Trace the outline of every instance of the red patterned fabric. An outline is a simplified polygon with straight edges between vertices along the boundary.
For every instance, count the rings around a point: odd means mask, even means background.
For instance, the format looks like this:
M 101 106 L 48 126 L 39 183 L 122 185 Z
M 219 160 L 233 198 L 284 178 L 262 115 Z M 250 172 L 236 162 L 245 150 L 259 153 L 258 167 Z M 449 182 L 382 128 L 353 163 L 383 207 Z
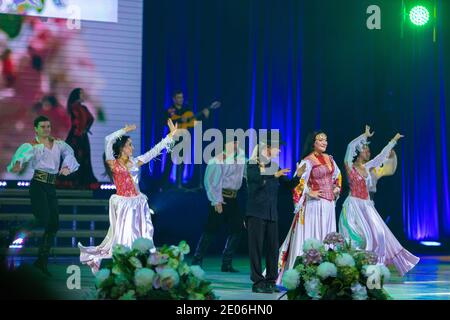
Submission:
M 115 186 L 117 191 L 116 194 L 120 196 L 129 197 L 133 197 L 139 195 L 137 191 L 132 178 L 128 170 L 119 163 L 117 159 L 116 161 L 115 159 L 112 172 Z
M 369 199 L 369 196 L 367 188 L 366 179 L 359 173 L 355 167 L 351 167 L 353 168 L 349 170 L 347 169 L 348 176 L 351 193 L 352 196 L 358 198 L 365 200 Z
M 333 192 L 334 186 L 333 176 L 334 168 L 334 164 L 331 160 L 331 171 L 327 164 L 317 164 L 313 166 L 311 172 L 310 177 L 308 183 L 313 191 L 321 190 L 322 194 L 320 197 L 327 200 L 332 201 L 334 200 L 335 196 Z

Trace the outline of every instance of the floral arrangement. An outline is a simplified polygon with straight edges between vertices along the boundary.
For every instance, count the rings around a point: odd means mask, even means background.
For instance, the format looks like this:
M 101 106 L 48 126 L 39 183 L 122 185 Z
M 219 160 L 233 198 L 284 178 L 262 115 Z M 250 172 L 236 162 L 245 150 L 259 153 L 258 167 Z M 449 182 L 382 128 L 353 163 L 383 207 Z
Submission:
M 386 300 L 391 298 L 383 288 L 383 284 L 390 278 L 390 270 L 383 265 L 377 265 L 378 256 L 372 252 L 352 248 L 351 242 L 347 243 L 341 234 L 334 232 L 326 236 L 323 243 L 315 239 L 307 239 L 303 246 L 303 254 L 296 259 L 293 269 L 287 270 L 283 276 L 283 284 L 288 290 L 287 295 L 289 300 L 306 300 L 310 299 L 323 300 Z
M 188 266 L 183 257 L 190 252 L 190 248 L 185 241 L 181 241 L 178 246 L 164 246 L 158 250 L 154 249 L 153 241 L 141 238 L 134 241 L 132 248 L 117 244 L 113 249 L 112 261 L 107 262 L 104 268 L 100 269 L 96 274 L 97 299 L 142 300 L 150 299 L 163 300 L 211 300 L 216 299 L 209 282 L 205 280 L 205 272 L 198 266 Z

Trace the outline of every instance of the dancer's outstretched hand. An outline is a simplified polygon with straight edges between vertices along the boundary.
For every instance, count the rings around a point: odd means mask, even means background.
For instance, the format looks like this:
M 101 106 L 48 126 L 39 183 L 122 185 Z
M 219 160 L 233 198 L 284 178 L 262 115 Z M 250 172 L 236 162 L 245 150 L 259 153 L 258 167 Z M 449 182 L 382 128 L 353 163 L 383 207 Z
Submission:
M 288 172 L 289 174 L 290 170 L 291 169 L 283 169 L 281 170 L 280 170 L 275 173 L 275 177 L 278 178 L 282 176 L 286 176 Z
M 399 133 L 398 133 L 394 136 L 393 140 L 396 142 L 401 138 L 405 137 Z
M 370 130 L 370 126 L 366 125 L 365 130 L 365 136 L 367 137 L 371 137 L 373 136 L 375 132 L 373 131 L 371 134 Z
M 174 136 L 177 131 L 178 127 L 178 123 L 177 123 L 174 125 L 173 121 L 170 119 L 168 119 L 167 123 L 169 127 L 170 133 L 168 134 L 172 137 Z
M 130 125 L 126 124 L 124 128 L 124 129 L 127 133 L 131 131 L 134 131 L 136 129 L 136 125 L 134 124 Z

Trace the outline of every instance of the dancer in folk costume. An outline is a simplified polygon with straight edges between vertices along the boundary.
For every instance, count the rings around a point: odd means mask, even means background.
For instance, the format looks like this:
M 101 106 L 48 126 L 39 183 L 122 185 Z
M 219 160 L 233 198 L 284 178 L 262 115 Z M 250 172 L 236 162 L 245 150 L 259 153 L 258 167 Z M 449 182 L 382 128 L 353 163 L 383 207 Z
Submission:
M 378 257 L 378 262 L 387 265 L 393 264 L 402 276 L 414 267 L 418 263 L 419 258 L 413 255 L 408 250 L 404 249 L 386 225 L 374 206 L 374 202 L 369 198 L 369 187 L 374 185 L 373 177 L 380 171 L 380 166 L 388 160 L 392 150 L 402 135 L 396 134 L 395 136 L 376 157 L 370 160 L 370 148 L 369 150 L 367 139 L 375 134 L 370 132 L 370 127 L 366 126 L 365 132 L 348 144 L 345 160 L 345 168 L 347 172 L 350 188 L 350 193 L 343 205 L 339 221 L 339 230 L 354 247 L 375 252 Z
M 341 173 L 333 157 L 325 153 L 328 145 L 327 136 L 324 132 L 318 131 L 313 133 L 307 140 L 304 152 L 304 157 L 299 166 L 306 165 L 306 170 L 302 175 L 299 183 L 293 191 L 293 197 L 295 205 L 294 218 L 290 229 L 279 251 L 277 284 L 281 284 L 283 275 L 285 270 L 292 268 L 297 257 L 303 254 L 303 245 L 306 240 L 312 238 L 322 241 L 326 235 L 336 230 L 335 202 L 340 195 L 342 183 Z
M 131 247 L 134 241 L 139 238 L 146 238 L 153 241 L 153 236 L 154 230 L 151 218 L 151 211 L 148 205 L 147 198 L 139 189 L 139 168 L 160 154 L 164 148 L 170 149 L 174 142 L 173 137 L 177 129 L 173 124 L 169 119 L 168 124 L 171 132 L 159 143 L 148 152 L 136 158 L 132 157 L 133 151 L 133 146 L 130 137 L 125 134 L 136 129 L 136 125 L 127 126 L 109 135 L 105 139 L 105 165 L 107 172 L 112 178 L 117 189 L 117 193 L 111 196 L 109 203 L 109 214 L 110 226 L 106 237 L 99 246 L 89 247 L 84 247 L 79 242 L 80 254 L 80 261 L 85 264 L 89 265 L 94 273 L 99 270 L 101 260 L 107 258 L 111 258 L 113 247 L 117 244 Z

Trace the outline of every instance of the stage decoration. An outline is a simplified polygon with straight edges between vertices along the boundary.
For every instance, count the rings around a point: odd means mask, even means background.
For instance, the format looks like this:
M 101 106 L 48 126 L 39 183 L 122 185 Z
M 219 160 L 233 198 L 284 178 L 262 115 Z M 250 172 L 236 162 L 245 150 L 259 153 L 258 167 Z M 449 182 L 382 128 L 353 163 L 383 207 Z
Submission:
M 111 260 L 106 261 L 100 270 L 96 274 L 96 299 L 129 300 L 212 300 L 216 299 L 209 281 L 205 281 L 205 272 L 198 266 L 189 266 L 184 260 L 185 255 L 190 252 L 189 244 L 182 240 L 177 247 L 165 245 L 151 253 L 154 244 L 148 239 L 141 238 L 135 240 L 131 248 L 121 245 L 116 245 L 113 250 L 113 256 Z
M 390 277 L 389 269 L 383 265 L 377 265 L 377 255 L 372 252 L 356 249 L 351 246 L 351 242 L 346 242 L 341 234 L 334 232 L 327 235 L 322 243 L 314 238 L 306 240 L 303 247 L 304 253 L 297 258 L 293 268 L 286 271 L 283 276 L 283 286 L 287 288 L 287 296 L 289 300 L 389 300 L 393 298 L 383 289 L 383 285 Z

